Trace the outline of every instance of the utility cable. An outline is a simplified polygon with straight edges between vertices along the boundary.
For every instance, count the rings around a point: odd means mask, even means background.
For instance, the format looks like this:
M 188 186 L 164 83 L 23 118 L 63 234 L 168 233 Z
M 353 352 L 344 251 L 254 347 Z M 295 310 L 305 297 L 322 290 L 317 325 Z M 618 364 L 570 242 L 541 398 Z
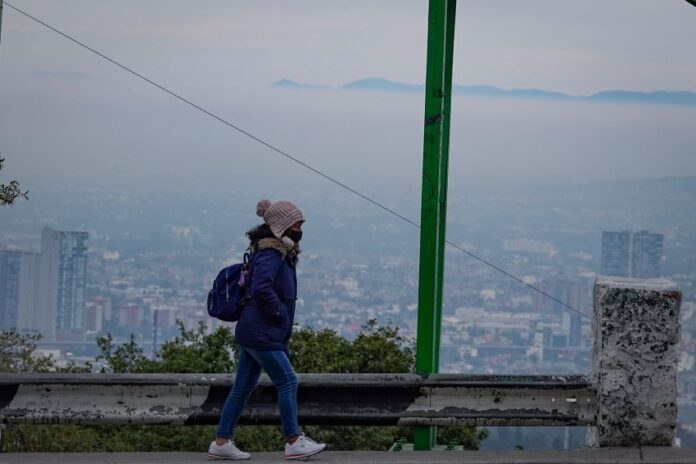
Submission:
M 447 244 L 475 259 L 484 264 L 496 270 L 519 283 L 535 291 L 553 301 L 560 304 L 565 308 L 579 314 L 587 319 L 591 319 L 591 317 L 583 312 L 576 309 L 568 304 L 549 294 L 535 286 L 526 282 L 522 279 L 514 275 L 494 264 L 474 254 L 460 246 L 446 239 Z
M 5 1 L 5 5 L 28 18 L 45 27 L 83 48 L 93 53 L 166 93 L 255 141 L 299 165 L 333 183 L 407 223 L 419 229 L 422 228 L 419 224 L 394 210 L 306 163 L 244 129 L 230 122 L 218 115 L 148 78 L 58 29 Z M 518 277 L 506 271 L 502 268 L 446 239 L 447 244 L 534 291 L 572 311 L 590 320 L 590 316 Z

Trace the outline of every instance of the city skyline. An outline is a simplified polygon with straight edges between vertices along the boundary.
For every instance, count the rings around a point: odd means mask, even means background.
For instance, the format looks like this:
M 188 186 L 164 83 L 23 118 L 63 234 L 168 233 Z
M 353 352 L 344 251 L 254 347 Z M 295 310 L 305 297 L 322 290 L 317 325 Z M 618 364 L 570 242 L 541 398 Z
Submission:
M 602 237 L 601 275 L 610 276 L 644 278 L 656 278 L 661 276 L 661 268 L 663 257 L 663 251 L 664 235 L 643 230 L 636 232 L 622 231 L 618 232 L 604 231 Z
M 161 223 L 155 214 L 151 222 L 153 229 L 142 229 L 147 223 L 128 225 L 120 232 L 93 223 L 90 228 L 96 240 L 90 253 L 93 266 L 87 301 L 90 335 L 115 329 L 123 336 L 133 330 L 150 340 L 155 312 L 159 315 L 160 340 L 167 339 L 177 318 L 185 320 L 190 328 L 207 319 L 199 298 L 209 284 L 206 278 L 216 268 L 240 255 L 245 243 L 242 235 L 249 225 L 239 228 L 239 239 L 212 240 L 206 220 L 201 218 L 196 226 L 177 223 L 173 217 Z M 369 317 L 402 321 L 406 331 L 414 329 L 415 274 L 416 250 L 403 254 L 398 251 L 417 236 L 412 233 L 397 232 L 386 217 L 364 212 L 357 204 L 327 218 L 328 209 L 300 200 L 311 214 L 307 228 L 308 267 L 301 270 L 309 273 L 302 304 L 319 312 L 306 318 L 321 326 L 333 328 L 350 338 Z M 576 238 L 569 242 L 561 236 L 547 235 L 545 239 L 522 224 L 519 232 L 501 230 L 493 241 L 483 239 L 491 236 L 490 231 L 477 232 L 476 222 L 488 223 L 487 210 L 494 214 L 500 203 L 495 207 L 481 205 L 483 217 L 471 224 L 469 237 L 474 243 L 466 246 L 481 255 L 496 256 L 493 260 L 526 279 L 533 279 L 534 285 L 583 313 L 589 314 L 591 279 L 600 269 L 601 233 L 594 242 Z M 479 272 L 461 262 L 457 256 L 449 254 L 445 305 L 450 314 L 462 307 L 481 305 L 491 311 L 522 311 L 526 307 L 551 314 L 570 312 L 559 303 L 534 292 L 527 295 L 494 271 L 486 269 L 484 281 L 474 280 L 459 290 L 452 286 L 459 272 Z M 578 346 L 578 328 L 587 322 L 578 324 L 577 313 L 571 319 L 565 316 L 554 323 L 555 340 L 547 330 L 541 342 L 544 346 Z M 400 277 L 391 270 L 382 271 L 410 284 L 401 293 L 387 279 L 380 290 L 365 283 L 365 278 L 391 263 L 405 273 Z M 384 258 L 370 264 L 347 260 L 341 255 L 347 252 L 358 258 L 368 252 Z M 366 234 L 363 220 L 392 236 L 388 242 L 375 241 L 381 234 Z M 343 231 L 332 226 L 343 215 L 353 217 L 354 228 Z M 463 226 L 458 225 L 459 195 L 452 196 L 455 223 L 450 226 L 454 233 Z M 141 214 L 136 207 L 102 216 L 118 218 Z M 326 256 L 334 256 L 353 270 L 347 272 L 328 263 Z M 172 275 L 156 277 L 157 262 L 167 263 Z M 339 232 L 342 247 L 338 249 L 325 240 Z M 188 283 L 173 293 L 170 282 L 183 279 Z M 244 217 L 243 208 L 238 212 L 232 210 L 228 220 Z M 675 272 L 675 256 L 669 251 L 670 272 Z M 187 252 L 199 256 L 196 263 L 184 257 Z M 327 290 L 336 294 L 338 300 L 321 295 Z M 347 317 L 351 307 L 362 309 Z M 102 203 L 100 209 L 106 213 L 109 203 Z M 316 274 L 310 270 L 318 266 L 322 271 Z M 338 280 L 327 279 L 334 271 Z M 576 226 L 557 224 L 561 229 Z M 184 208 L 182 218 L 190 214 Z M 469 213 L 469 222 L 477 216 Z M 517 268 L 517 260 L 526 264 Z M 150 206 L 159 209 L 155 200 Z M 561 211 L 557 205 L 549 210 Z M 86 209 L 85 218 L 92 216 Z M 190 269 L 182 267 L 186 261 Z
M 88 232 L 60 231 L 46 227 L 41 230 L 41 249 L 39 253 L 16 250 L 0 250 L 0 329 L 16 329 L 22 332 L 40 334 L 45 341 L 83 341 L 85 336 L 85 301 L 87 262 L 87 246 Z
M 425 383 L 449 378 L 474 379 L 443 386 L 445 397 L 461 385 L 488 396 L 489 409 L 474 407 L 443 404 L 439 414 L 426 404 L 424 419 L 481 425 L 581 425 L 584 429 L 535 429 L 541 440 L 519 427 L 512 438 L 503 428 L 493 431 L 492 447 L 541 445 L 555 447 L 696 444 L 696 171 L 694 118 L 696 114 L 695 1 L 630 0 L 566 2 L 554 0 L 476 0 L 469 2 L 398 0 L 341 2 L 257 0 L 210 0 L 192 5 L 167 0 L 99 2 L 88 0 L 0 0 L 0 149 L 3 173 L 21 196 L 0 210 L 0 334 L 5 341 L 3 369 L 22 381 L 35 375 L 74 379 L 44 388 L 7 385 L 6 406 L 22 422 L 33 417 L 24 403 L 47 405 L 25 431 L 8 420 L 9 446 L 63 445 L 36 434 L 36 420 L 62 423 L 65 417 L 49 411 L 56 402 L 79 427 L 68 434 L 87 443 L 90 419 L 68 403 L 94 394 L 84 412 L 109 425 L 123 408 L 123 424 L 154 423 L 162 410 L 177 444 L 165 433 L 125 434 L 131 443 L 154 450 L 184 444 L 178 425 L 210 421 L 217 413 L 222 373 L 242 376 L 254 353 L 243 337 L 286 334 L 273 355 L 301 373 L 399 373 Z M 260 224 L 259 211 L 281 199 L 293 201 L 302 213 L 302 245 L 291 249 L 292 292 L 271 299 L 274 313 L 288 306 L 288 319 L 247 312 L 238 326 L 208 316 L 205 300 L 217 270 L 241 260 L 250 249 L 248 232 Z M 101 374 L 156 373 L 157 385 L 130 398 L 132 379 L 122 388 Z M 434 427 L 415 426 L 414 449 L 430 449 L 436 444 Z M 488 432 L 451 422 L 445 432 L 473 433 L 476 448 Z M 421 424 L 412 407 L 424 401 L 418 392 L 398 425 Z M 256 282 L 246 311 L 264 310 L 264 300 Z M 362 447 L 360 435 L 381 435 L 368 428 L 358 430 L 349 447 Z M 200 373 L 216 373 L 206 394 Z M 183 414 L 174 418 L 171 400 L 181 401 Z M 341 440 L 344 431 L 326 429 Z
M 4 210 L 0 246 L 36 251 L 41 242 L 41 226 L 49 223 L 57 230 L 89 230 L 89 237 L 85 343 L 39 341 L 39 347 L 63 363 L 94 361 L 96 337 L 111 333 L 115 343 L 128 343 L 131 335 L 148 356 L 154 356 L 153 349 L 177 334 L 176 318 L 191 330 L 204 321 L 208 333 L 219 324 L 205 312 L 205 295 L 218 268 L 239 258 L 247 245 L 242 234 L 259 220 L 252 209 L 257 199 L 243 188 L 224 209 L 215 206 L 225 194 L 169 190 L 158 192 L 133 190 L 115 195 L 107 188 L 90 190 L 88 196 L 79 187 L 53 187 L 50 201 L 41 195 Z M 451 195 L 449 238 L 586 314 L 592 314 L 591 285 L 601 265 L 602 230 L 665 230 L 665 276 L 676 280 L 684 290 L 681 366 L 694 369 L 693 344 L 696 339 L 696 300 L 692 260 L 696 242 L 696 224 L 690 212 L 696 180 L 662 179 L 616 185 L 606 184 L 533 189 L 454 190 Z M 298 324 L 319 330 L 331 329 L 350 340 L 370 318 L 399 326 L 407 340 L 415 336 L 417 281 L 417 230 L 331 190 L 320 196 L 299 192 L 293 196 L 308 216 L 299 267 Z M 441 363 L 443 373 L 518 374 L 586 374 L 590 372 L 590 320 L 535 292 L 530 291 L 491 268 L 479 265 L 453 249 L 446 256 Z M 406 186 L 389 193 L 396 209 L 413 215 L 410 189 Z M 696 395 L 686 377 L 680 377 L 682 401 L 691 401 Z M 628 195 L 637 199 L 631 204 L 620 203 Z

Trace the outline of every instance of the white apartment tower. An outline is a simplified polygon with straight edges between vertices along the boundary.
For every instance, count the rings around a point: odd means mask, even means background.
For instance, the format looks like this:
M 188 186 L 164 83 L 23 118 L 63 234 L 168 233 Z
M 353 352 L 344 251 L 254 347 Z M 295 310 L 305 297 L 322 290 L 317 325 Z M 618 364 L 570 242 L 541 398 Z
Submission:
M 88 232 L 58 231 L 46 227 L 42 231 L 41 253 L 33 253 L 11 250 L 0 251 L 0 329 L 15 328 L 22 332 L 40 333 L 45 341 L 63 340 L 68 341 L 83 341 L 86 328 L 85 313 L 85 290 Z
M 88 232 L 58 231 L 45 227 L 42 232 L 42 240 L 37 291 L 39 304 L 38 311 L 46 316 L 40 329 L 47 340 L 57 340 L 76 341 L 84 338 L 85 326 L 85 291 Z

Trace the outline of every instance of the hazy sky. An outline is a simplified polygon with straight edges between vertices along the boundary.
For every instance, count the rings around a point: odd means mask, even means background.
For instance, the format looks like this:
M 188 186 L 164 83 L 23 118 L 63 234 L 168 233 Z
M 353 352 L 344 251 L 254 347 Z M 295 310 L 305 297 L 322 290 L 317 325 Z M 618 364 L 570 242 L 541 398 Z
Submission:
M 337 92 L 291 92 L 269 89 L 267 85 L 282 78 L 337 86 L 368 76 L 413 83 L 424 82 L 427 15 L 427 0 L 331 1 L 178 1 L 10 0 L 15 5 L 328 172 L 358 183 L 380 180 L 418 182 L 422 142 L 422 97 L 409 95 L 349 94 Z M 183 179 L 208 182 L 270 170 L 299 181 L 309 177 L 279 158 L 28 19 L 5 6 L 0 47 L 0 151 L 8 158 L 7 171 L 26 178 L 84 179 L 140 177 L 146 179 Z M 458 8 L 454 79 L 457 83 L 494 85 L 506 88 L 533 87 L 584 95 L 607 89 L 696 91 L 696 9 L 681 0 L 460 0 Z M 696 108 L 519 101 L 456 97 L 453 116 L 452 179 L 546 181 L 556 179 L 573 181 L 671 175 L 696 175 Z

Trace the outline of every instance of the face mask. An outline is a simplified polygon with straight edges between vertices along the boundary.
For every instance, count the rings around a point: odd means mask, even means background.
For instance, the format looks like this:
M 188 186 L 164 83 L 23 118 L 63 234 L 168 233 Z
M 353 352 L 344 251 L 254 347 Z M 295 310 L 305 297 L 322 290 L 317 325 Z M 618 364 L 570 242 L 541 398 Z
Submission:
M 300 231 L 289 230 L 286 234 L 287 238 L 288 237 L 296 243 L 299 243 L 301 240 L 304 232 Z

